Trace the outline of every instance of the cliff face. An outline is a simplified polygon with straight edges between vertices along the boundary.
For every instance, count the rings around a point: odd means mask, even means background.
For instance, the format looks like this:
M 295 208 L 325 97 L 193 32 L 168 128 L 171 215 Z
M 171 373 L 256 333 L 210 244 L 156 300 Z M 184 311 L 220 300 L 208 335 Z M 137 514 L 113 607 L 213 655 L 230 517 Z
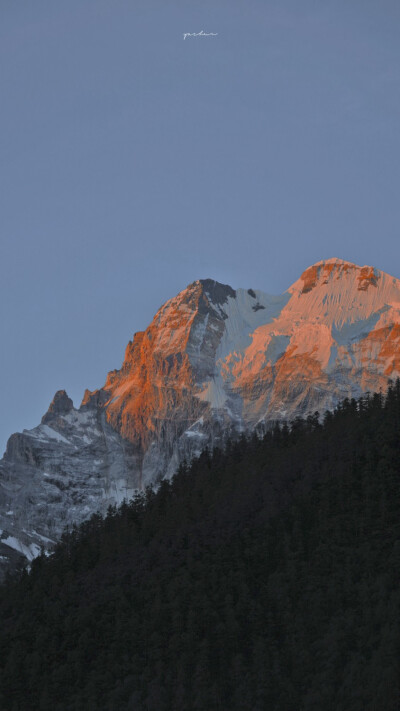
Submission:
M 387 387 L 388 379 L 400 376 L 400 281 L 371 267 L 361 267 L 335 258 L 314 264 L 281 296 L 272 296 L 256 290 L 236 290 L 210 280 L 199 280 L 162 306 L 145 332 L 137 333 L 128 345 L 122 367 L 110 373 L 103 388 L 86 394 L 78 411 L 64 391 L 58 392 L 38 428 L 11 436 L 0 469 L 0 564 L 19 553 L 31 558 L 58 538 L 66 524 L 77 522 L 165 476 L 171 476 L 181 461 L 199 454 L 204 447 L 221 442 L 228 433 L 267 427 L 269 422 L 333 408 L 340 399 Z
M 7 568 L 10 558 L 15 566 L 18 556 L 32 560 L 43 549 L 47 550 L 57 541 L 65 527 L 82 521 L 96 511 L 104 512 L 109 504 L 120 501 L 133 495 L 134 479 L 127 476 L 127 472 L 135 471 L 138 466 L 132 446 L 110 427 L 101 408 L 82 407 L 79 411 L 75 409 L 64 391 L 59 391 L 56 395 L 41 424 L 33 429 L 12 435 L 8 441 L 6 451 L 0 463 L 0 575 Z M 128 479 L 133 482 L 130 489 Z

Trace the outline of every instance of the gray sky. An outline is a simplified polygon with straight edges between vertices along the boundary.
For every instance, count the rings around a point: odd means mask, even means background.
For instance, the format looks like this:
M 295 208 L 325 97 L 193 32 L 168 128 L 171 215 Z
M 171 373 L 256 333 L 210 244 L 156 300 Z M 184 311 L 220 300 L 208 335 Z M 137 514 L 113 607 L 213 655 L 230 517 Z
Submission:
M 0 96 L 1 384 L 0 448 L 12 432 L 37 425 L 57 389 L 65 388 L 78 406 L 85 387 L 102 387 L 108 370 L 121 366 L 125 346 L 134 332 L 145 328 L 161 304 L 197 278 L 210 277 L 232 285 L 281 293 L 312 263 L 333 256 L 376 266 L 400 278 L 399 224 L 400 120 L 400 3 L 396 0 L 169 0 L 0 0 Z M 203 31 L 218 36 L 183 38 L 183 33 Z

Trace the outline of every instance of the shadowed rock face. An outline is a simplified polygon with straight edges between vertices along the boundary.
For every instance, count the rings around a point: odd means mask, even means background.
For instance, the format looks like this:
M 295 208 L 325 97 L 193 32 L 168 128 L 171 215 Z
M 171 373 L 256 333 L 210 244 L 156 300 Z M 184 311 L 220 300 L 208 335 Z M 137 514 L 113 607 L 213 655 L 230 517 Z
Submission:
M 65 390 L 59 390 L 55 395 L 52 401 L 46 414 L 42 418 L 42 424 L 45 424 L 54 420 L 57 416 L 61 416 L 66 414 L 70 412 L 73 408 L 73 402 L 68 396 Z
M 14 561 L 19 552 L 30 559 L 57 540 L 65 526 L 80 521 L 150 484 L 172 475 L 181 461 L 197 456 L 204 447 L 222 443 L 227 434 L 266 428 L 269 422 L 333 408 L 341 398 L 387 387 L 388 378 L 400 376 L 400 281 L 371 267 L 360 267 L 334 258 L 312 266 L 281 296 L 272 296 L 253 289 L 238 290 L 211 280 L 196 281 L 161 307 L 146 331 L 137 333 L 127 346 L 122 369 L 110 372 L 103 388 L 93 392 L 87 391 L 78 410 L 64 391 L 57 392 L 39 427 L 11 436 L 0 469 L 0 560 L 7 566 L 7 550 Z
M 132 446 L 110 427 L 102 410 L 86 408 L 78 410 L 72 408 L 67 411 L 49 411 L 37 428 L 10 436 L 6 452 L 0 464 L 0 571 L 6 568 L 10 557 L 13 566 L 18 560 L 14 557 L 19 553 L 31 561 L 43 548 L 47 550 L 58 540 L 64 528 L 87 518 L 95 511 L 105 512 L 109 504 L 131 497 L 140 484 L 139 477 L 134 473 L 140 471 L 140 463 L 136 460 Z

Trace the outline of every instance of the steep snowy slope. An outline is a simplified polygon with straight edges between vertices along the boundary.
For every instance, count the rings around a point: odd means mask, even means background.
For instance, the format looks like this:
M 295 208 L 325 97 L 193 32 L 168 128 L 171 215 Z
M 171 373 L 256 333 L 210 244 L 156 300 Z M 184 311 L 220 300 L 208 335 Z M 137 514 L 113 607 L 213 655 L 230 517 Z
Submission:
M 259 417 L 263 419 L 289 418 L 315 410 L 331 409 L 342 397 L 356 396 L 368 390 L 375 391 L 387 386 L 388 377 L 398 377 L 400 370 L 399 346 L 400 330 L 400 281 L 370 267 L 361 267 L 336 259 L 322 261 L 306 270 L 299 279 L 288 291 L 290 298 L 278 317 L 271 323 L 262 325 L 252 333 L 252 343 L 238 364 L 227 370 L 233 375 L 235 388 L 241 393 L 244 403 L 245 420 L 252 424 Z
M 171 476 L 182 459 L 189 459 L 206 447 L 220 442 L 230 433 L 266 427 L 269 422 L 332 408 L 342 398 L 385 388 L 389 379 L 400 376 L 400 281 L 372 267 L 360 267 L 336 258 L 314 264 L 281 296 L 272 296 L 256 290 L 236 290 L 211 280 L 199 280 L 162 306 L 147 329 L 129 341 L 121 369 L 110 372 L 102 389 L 86 393 L 78 411 L 64 392 L 60 390 L 38 428 L 11 436 L 0 469 L 0 565 L 19 552 L 30 559 L 59 537 L 65 525 L 77 522 L 165 476 Z

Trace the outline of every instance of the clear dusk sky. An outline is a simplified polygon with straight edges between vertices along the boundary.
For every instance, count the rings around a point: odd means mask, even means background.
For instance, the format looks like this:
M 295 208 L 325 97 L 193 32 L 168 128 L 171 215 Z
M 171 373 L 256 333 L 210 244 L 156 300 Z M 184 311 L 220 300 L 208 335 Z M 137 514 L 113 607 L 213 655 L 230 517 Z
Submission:
M 400 220 L 400 2 L 394 0 L 0 0 L 0 91 L 1 391 L 0 444 L 2 451 L 10 433 L 37 425 L 57 389 L 66 389 L 78 407 L 84 388 L 102 387 L 108 370 L 121 366 L 125 346 L 134 332 L 145 328 L 161 304 L 197 278 L 211 277 L 235 287 L 258 288 L 271 293 L 282 293 L 310 263 L 334 256 L 375 266 L 400 278 L 399 224 Z M 182 37 L 202 30 L 217 36 Z

